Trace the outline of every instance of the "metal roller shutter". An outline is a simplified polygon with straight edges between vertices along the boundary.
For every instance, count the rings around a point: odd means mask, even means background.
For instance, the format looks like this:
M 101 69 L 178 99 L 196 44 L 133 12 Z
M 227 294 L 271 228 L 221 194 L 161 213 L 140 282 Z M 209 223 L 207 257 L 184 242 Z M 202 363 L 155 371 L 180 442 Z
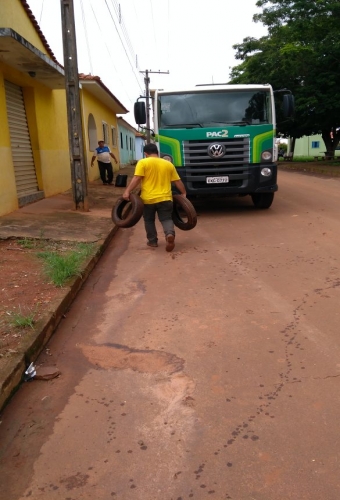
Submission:
M 11 144 L 12 156 L 13 160 L 18 198 L 38 192 L 38 186 L 31 144 L 22 90 L 21 87 L 15 85 L 5 80 L 6 101 L 8 121 L 9 125 Z

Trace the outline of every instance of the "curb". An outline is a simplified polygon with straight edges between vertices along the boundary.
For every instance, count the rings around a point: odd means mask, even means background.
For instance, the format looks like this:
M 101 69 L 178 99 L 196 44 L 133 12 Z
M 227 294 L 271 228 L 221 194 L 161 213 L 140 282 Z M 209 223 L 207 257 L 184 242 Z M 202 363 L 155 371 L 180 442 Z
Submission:
M 81 275 L 73 279 L 65 293 L 64 297 L 51 304 L 51 310 L 38 322 L 36 327 L 32 333 L 28 335 L 24 351 L 10 358 L 5 364 L 4 368 L 0 370 L 0 411 L 2 411 L 23 382 L 23 375 L 29 364 L 35 361 L 56 330 L 62 318 L 69 308 L 109 244 L 119 228 L 115 225 L 104 240 L 98 240 L 98 248 L 94 256 L 87 262 Z

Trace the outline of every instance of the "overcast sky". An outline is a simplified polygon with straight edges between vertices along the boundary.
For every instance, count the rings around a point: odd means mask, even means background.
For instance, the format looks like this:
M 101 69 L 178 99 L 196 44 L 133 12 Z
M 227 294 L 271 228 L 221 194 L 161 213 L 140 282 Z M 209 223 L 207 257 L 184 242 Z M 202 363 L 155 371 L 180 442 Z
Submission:
M 74 0 L 77 38 L 78 64 L 78 72 L 100 76 L 103 82 L 131 113 L 123 117 L 135 126 L 133 115 L 133 104 L 145 89 L 142 72 L 146 69 L 154 71 L 169 71 L 169 75 L 150 74 L 150 88 L 189 88 L 201 83 L 220 83 L 229 81 L 230 68 L 239 63 L 234 58 L 235 52 L 232 46 L 248 36 L 258 38 L 266 34 L 266 30 L 261 24 L 252 22 L 253 15 L 259 11 L 254 0 L 122 0 L 120 4 L 117 0 Z M 58 61 L 63 64 L 60 0 L 29 0 L 27 1 Z

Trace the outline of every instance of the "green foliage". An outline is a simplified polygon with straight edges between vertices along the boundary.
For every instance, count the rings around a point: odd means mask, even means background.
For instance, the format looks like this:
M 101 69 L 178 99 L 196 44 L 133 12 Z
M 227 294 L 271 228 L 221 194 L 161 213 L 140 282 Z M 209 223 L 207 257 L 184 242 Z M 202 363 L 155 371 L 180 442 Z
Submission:
M 35 241 L 31 239 L 26 238 L 18 240 L 19 245 L 27 249 L 31 249 L 35 247 Z
M 56 286 L 61 287 L 72 277 L 81 276 L 81 271 L 82 265 L 86 258 L 93 253 L 93 245 L 80 242 L 74 250 L 70 251 L 64 255 L 58 253 L 54 251 L 47 251 L 38 253 L 37 255 L 44 260 L 46 274 Z
M 254 15 L 254 21 L 263 23 L 268 29 L 268 35 L 259 39 L 247 38 L 240 44 L 235 45 L 236 57 L 242 62 L 231 70 L 231 83 L 270 83 L 275 90 L 287 88 L 295 95 L 296 109 L 295 121 L 283 121 L 278 108 L 278 131 L 294 138 L 321 132 L 327 151 L 334 151 L 340 139 L 340 131 L 335 131 L 340 125 L 340 76 L 339 72 L 340 52 L 339 26 L 340 22 L 340 2 L 333 0 L 317 0 L 313 2 L 309 0 L 258 0 L 257 6 L 263 8 L 262 13 Z
M 20 305 L 19 307 L 19 311 L 13 311 L 9 313 L 10 317 L 10 322 L 9 320 L 10 325 L 16 328 L 18 328 L 23 329 L 28 327 L 33 328 L 35 323 L 34 316 L 35 318 L 35 311 L 33 311 L 29 310 L 29 311 L 25 313 L 22 311 Z

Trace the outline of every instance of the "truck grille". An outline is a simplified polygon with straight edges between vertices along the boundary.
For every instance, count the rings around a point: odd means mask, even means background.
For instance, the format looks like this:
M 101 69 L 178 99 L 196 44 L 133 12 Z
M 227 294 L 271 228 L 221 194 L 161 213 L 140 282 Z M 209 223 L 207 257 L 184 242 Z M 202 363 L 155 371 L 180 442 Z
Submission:
M 250 147 L 250 143 L 249 138 L 235 138 L 230 139 L 211 141 L 204 140 L 202 141 L 183 141 L 184 164 L 186 172 L 187 181 L 191 182 L 193 188 L 207 188 L 206 180 L 206 176 L 215 176 L 228 175 L 230 180 L 224 188 L 233 187 L 240 187 L 249 177 Z M 219 158 L 211 158 L 208 153 L 208 147 L 214 144 L 220 144 L 224 146 L 226 151 L 223 157 Z
M 202 141 L 183 141 L 184 163 L 186 167 L 198 168 L 205 167 L 216 167 L 244 165 L 249 164 L 250 152 L 250 145 L 249 138 L 233 138 L 235 139 L 230 139 L 211 141 L 204 140 Z M 226 149 L 225 155 L 221 158 L 211 158 L 208 153 L 208 147 L 213 144 L 222 144 Z

